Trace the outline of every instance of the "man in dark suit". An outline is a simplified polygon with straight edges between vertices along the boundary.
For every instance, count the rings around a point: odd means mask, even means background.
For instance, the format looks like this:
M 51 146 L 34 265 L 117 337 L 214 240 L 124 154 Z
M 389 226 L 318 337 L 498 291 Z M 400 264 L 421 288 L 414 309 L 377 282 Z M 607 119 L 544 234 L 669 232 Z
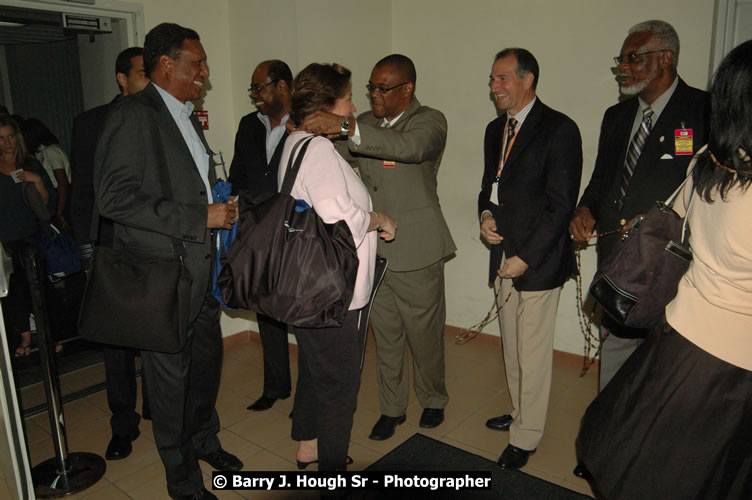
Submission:
M 262 200 L 277 192 L 277 175 L 279 162 L 287 134 L 286 125 L 289 115 L 291 94 L 292 74 L 287 64 L 278 60 L 269 60 L 259 64 L 253 72 L 249 94 L 258 110 L 245 116 L 241 119 L 235 140 L 235 149 L 229 177 L 234 195 L 243 190 L 248 192 L 254 200 Z M 264 378 L 263 392 L 260 398 L 247 408 L 253 411 L 262 411 L 271 408 L 276 400 L 289 398 L 291 390 L 291 380 L 289 366 L 288 326 L 262 314 L 257 315 L 263 354 Z
M 525 465 L 543 436 L 551 384 L 554 330 L 560 293 L 565 281 L 577 272 L 574 251 L 567 229 L 578 195 L 582 164 L 581 138 L 577 125 L 567 116 L 544 105 L 536 96 L 539 67 L 533 55 L 523 48 L 508 48 L 498 53 L 492 67 L 489 85 L 498 109 L 502 114 L 487 126 L 484 142 L 485 165 L 478 202 L 481 234 L 491 249 L 489 277 L 495 288 L 507 382 L 513 409 L 512 413 L 489 419 L 485 426 L 495 430 L 510 431 L 509 443 L 497 462 L 504 468 L 517 469 Z
M 181 258 L 192 279 L 188 339 L 182 351 L 172 354 L 150 351 L 142 351 L 150 401 L 155 441 L 166 472 L 168 493 L 174 498 L 210 499 L 216 497 L 204 488 L 199 458 L 220 470 L 240 470 L 243 462 L 222 449 L 217 434 L 221 426 L 215 407 L 222 362 L 222 337 L 219 322 L 219 306 L 210 293 L 210 279 L 216 228 L 230 228 L 237 219 L 237 205 L 233 203 L 212 203 L 210 187 L 216 181 L 209 148 L 190 101 L 198 99 L 209 74 L 205 52 L 195 31 L 170 23 L 163 23 L 152 29 L 145 37 L 144 65 L 151 82 L 144 90 L 116 104 L 109 114 L 95 156 L 94 184 L 99 212 L 114 222 L 114 247 L 135 249 L 147 255 L 164 258 Z M 170 185 L 170 192 L 164 192 L 160 180 L 165 173 Z
M 620 55 L 616 59 L 620 89 L 623 95 L 634 96 L 606 110 L 602 123 L 594 172 L 570 224 L 570 231 L 575 243 L 584 244 L 593 237 L 594 228 L 600 233 L 621 229 L 635 215 L 646 213 L 656 201 L 665 200 L 683 180 L 693 154 L 707 142 L 710 99 L 707 93 L 688 86 L 677 74 L 679 51 L 679 38 L 673 27 L 664 21 L 648 21 L 633 26 L 622 46 Z M 602 390 L 648 333 L 640 329 L 628 329 L 606 316 L 603 321 L 599 384 Z M 597 238 L 598 265 L 602 264 L 612 252 L 618 240 L 617 234 Z M 611 335 L 604 334 L 607 328 Z
M 437 192 L 437 175 L 446 142 L 447 124 L 442 112 L 420 104 L 415 96 L 416 74 L 413 62 L 403 54 L 392 54 L 378 61 L 372 71 L 367 87 L 373 110 L 362 114 L 356 120 L 323 112 L 311 114 L 300 127 L 311 132 L 342 136 L 347 141 L 339 141 L 338 149 L 359 171 L 373 201 L 374 209 L 391 215 L 399 223 L 399 232 L 393 242 L 378 241 L 378 254 L 388 259 L 388 269 L 374 301 L 371 320 L 379 363 L 378 374 L 381 414 L 368 437 L 373 440 L 385 440 L 393 435 L 397 425 L 405 422 L 409 391 L 409 346 L 413 360 L 415 393 L 423 409 L 419 424 L 422 428 L 434 428 L 444 421 L 444 409 L 449 399 L 445 384 L 444 333 L 446 312 L 444 289 L 444 260 L 457 250 L 442 213 Z
M 141 91 L 150 81 L 145 75 L 143 64 L 143 48 L 131 47 L 121 52 L 117 57 L 115 66 L 116 80 L 121 91 L 110 103 L 93 108 L 74 118 L 71 148 L 72 180 L 71 225 L 80 249 L 82 264 L 87 268 L 93 249 L 91 230 L 94 201 L 93 172 L 96 146 L 108 112 L 112 105 L 123 97 Z M 132 451 L 132 443 L 140 434 L 138 426 L 141 418 L 136 411 L 137 388 L 136 384 L 134 350 L 107 347 L 103 348 L 108 405 L 112 414 L 111 419 L 112 436 L 104 455 L 109 461 L 127 457 Z M 108 246 L 112 245 L 112 222 L 101 218 L 96 244 Z M 142 375 L 143 418 L 149 418 L 148 399 Z

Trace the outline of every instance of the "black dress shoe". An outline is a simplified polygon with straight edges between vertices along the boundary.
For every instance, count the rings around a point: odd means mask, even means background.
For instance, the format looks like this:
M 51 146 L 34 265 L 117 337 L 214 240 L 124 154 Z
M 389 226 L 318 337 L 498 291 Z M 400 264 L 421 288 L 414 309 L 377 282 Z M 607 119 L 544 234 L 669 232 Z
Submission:
M 579 462 L 572 472 L 576 477 L 584 479 L 588 481 L 593 479 L 592 475 L 585 465 L 586 464 Z
M 198 458 L 208 463 L 218 471 L 237 471 L 243 469 L 243 464 L 237 457 L 226 451 L 221 448 L 216 451 L 207 455 L 199 456 Z
M 297 468 L 300 470 L 306 469 L 308 465 L 318 463 L 318 460 L 316 460 L 304 462 L 296 459 L 297 464 Z M 347 465 L 351 465 L 353 463 L 353 459 L 348 455 L 346 458 L 345 464 Z
M 503 452 L 497 462 L 502 468 L 509 469 L 518 469 L 524 466 L 528 461 L 530 455 L 536 451 L 534 450 L 524 450 L 509 444 Z
M 203 487 L 202 490 L 192 495 L 173 497 L 172 498 L 176 500 L 218 500 L 218 497 Z
M 419 424 L 420 428 L 432 428 L 436 427 L 441 424 L 444 420 L 444 409 L 425 408 L 420 419 Z
M 374 440 L 385 440 L 393 436 L 395 432 L 396 426 L 406 422 L 406 416 L 404 415 L 397 417 L 393 417 L 381 415 L 379 419 L 374 426 L 369 436 L 369 439 Z
M 141 433 L 136 429 L 136 434 L 132 438 L 125 436 L 114 434 L 107 447 L 105 454 L 105 458 L 108 460 L 119 460 L 128 457 L 132 451 L 132 441 L 136 439 Z
M 508 414 L 500 416 L 491 418 L 487 420 L 485 426 L 493 430 L 502 431 L 508 431 L 513 419 L 511 415 Z
M 247 407 L 248 410 L 255 411 L 262 411 L 270 409 L 275 403 L 279 398 L 280 400 L 288 398 L 289 394 L 281 398 L 268 397 L 263 395 L 251 405 Z

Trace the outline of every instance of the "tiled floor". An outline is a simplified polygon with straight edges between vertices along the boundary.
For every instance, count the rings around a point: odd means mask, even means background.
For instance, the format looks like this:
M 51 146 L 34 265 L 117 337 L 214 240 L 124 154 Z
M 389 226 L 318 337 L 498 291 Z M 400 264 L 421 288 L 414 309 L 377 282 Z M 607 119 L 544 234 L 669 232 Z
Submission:
M 495 461 L 507 443 L 508 433 L 488 430 L 484 425 L 486 419 L 509 411 L 511 406 L 505 382 L 499 337 L 480 336 L 466 345 L 454 345 L 452 332 L 447 329 L 446 348 L 447 382 L 450 400 L 442 426 L 427 431 L 418 427 L 421 410 L 412 393 L 406 423 L 398 427 L 394 437 L 386 441 L 371 441 L 367 437 L 379 414 L 374 341 L 369 339 L 349 454 L 355 459 L 350 470 L 362 470 L 415 433 L 421 432 L 447 443 Z M 217 404 L 222 426 L 220 437 L 224 448 L 242 458 L 246 470 L 296 470 L 295 455 L 297 444 L 290 439 L 290 422 L 288 415 L 292 408 L 292 398 L 279 402 L 269 411 L 252 413 L 244 409 L 260 395 L 262 384 L 262 353 L 256 336 L 239 335 L 227 340 L 220 393 Z M 592 369 L 584 378 L 579 376 L 582 360 L 579 356 L 555 353 L 553 382 L 546 433 L 537 451 L 523 471 L 573 490 L 592 495 L 589 485 L 571 474 L 575 461 L 574 441 L 583 411 L 597 392 L 597 372 Z M 156 450 L 150 421 L 142 421 L 141 437 L 135 441 L 133 454 L 125 460 L 108 462 L 104 477 L 90 489 L 69 498 L 106 499 L 168 499 L 163 469 Z M 65 405 L 69 451 L 89 451 L 103 455 L 110 437 L 109 414 L 105 392 Z M 26 423 L 32 466 L 54 455 L 47 413 L 28 419 Z M 313 498 L 318 494 L 244 491 L 240 492 L 216 492 L 220 498 Z M 62 384 L 71 388 L 104 375 L 83 371 L 78 377 L 66 377 Z M 297 351 L 292 345 L 291 358 L 293 381 L 297 375 Z M 212 469 L 202 462 L 205 477 L 209 477 Z M 97 366 L 88 370 L 103 370 Z

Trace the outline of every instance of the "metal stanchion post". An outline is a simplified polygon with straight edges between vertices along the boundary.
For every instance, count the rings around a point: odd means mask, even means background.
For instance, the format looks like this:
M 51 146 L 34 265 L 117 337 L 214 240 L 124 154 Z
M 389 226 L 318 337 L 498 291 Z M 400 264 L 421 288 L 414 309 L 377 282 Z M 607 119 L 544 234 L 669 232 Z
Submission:
M 24 259 L 32 300 L 32 307 L 36 321 L 39 338 L 39 349 L 42 371 L 54 448 L 55 456 L 33 467 L 32 476 L 37 498 L 56 498 L 83 490 L 96 483 L 103 475 L 106 469 L 106 464 L 103 458 L 95 454 L 86 452 L 69 453 L 68 449 L 60 387 L 55 357 L 54 340 L 51 338 L 44 291 L 45 271 L 39 255 L 36 250 L 31 249 L 26 251 Z

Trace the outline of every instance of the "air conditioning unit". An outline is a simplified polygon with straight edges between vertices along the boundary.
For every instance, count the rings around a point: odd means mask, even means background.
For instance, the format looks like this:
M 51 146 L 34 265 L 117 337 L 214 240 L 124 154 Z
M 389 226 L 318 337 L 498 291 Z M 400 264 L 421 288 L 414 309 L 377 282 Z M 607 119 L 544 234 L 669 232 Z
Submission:
M 79 32 L 102 33 L 112 33 L 111 17 L 94 16 L 78 14 L 63 13 L 63 27 L 66 29 L 73 30 Z

